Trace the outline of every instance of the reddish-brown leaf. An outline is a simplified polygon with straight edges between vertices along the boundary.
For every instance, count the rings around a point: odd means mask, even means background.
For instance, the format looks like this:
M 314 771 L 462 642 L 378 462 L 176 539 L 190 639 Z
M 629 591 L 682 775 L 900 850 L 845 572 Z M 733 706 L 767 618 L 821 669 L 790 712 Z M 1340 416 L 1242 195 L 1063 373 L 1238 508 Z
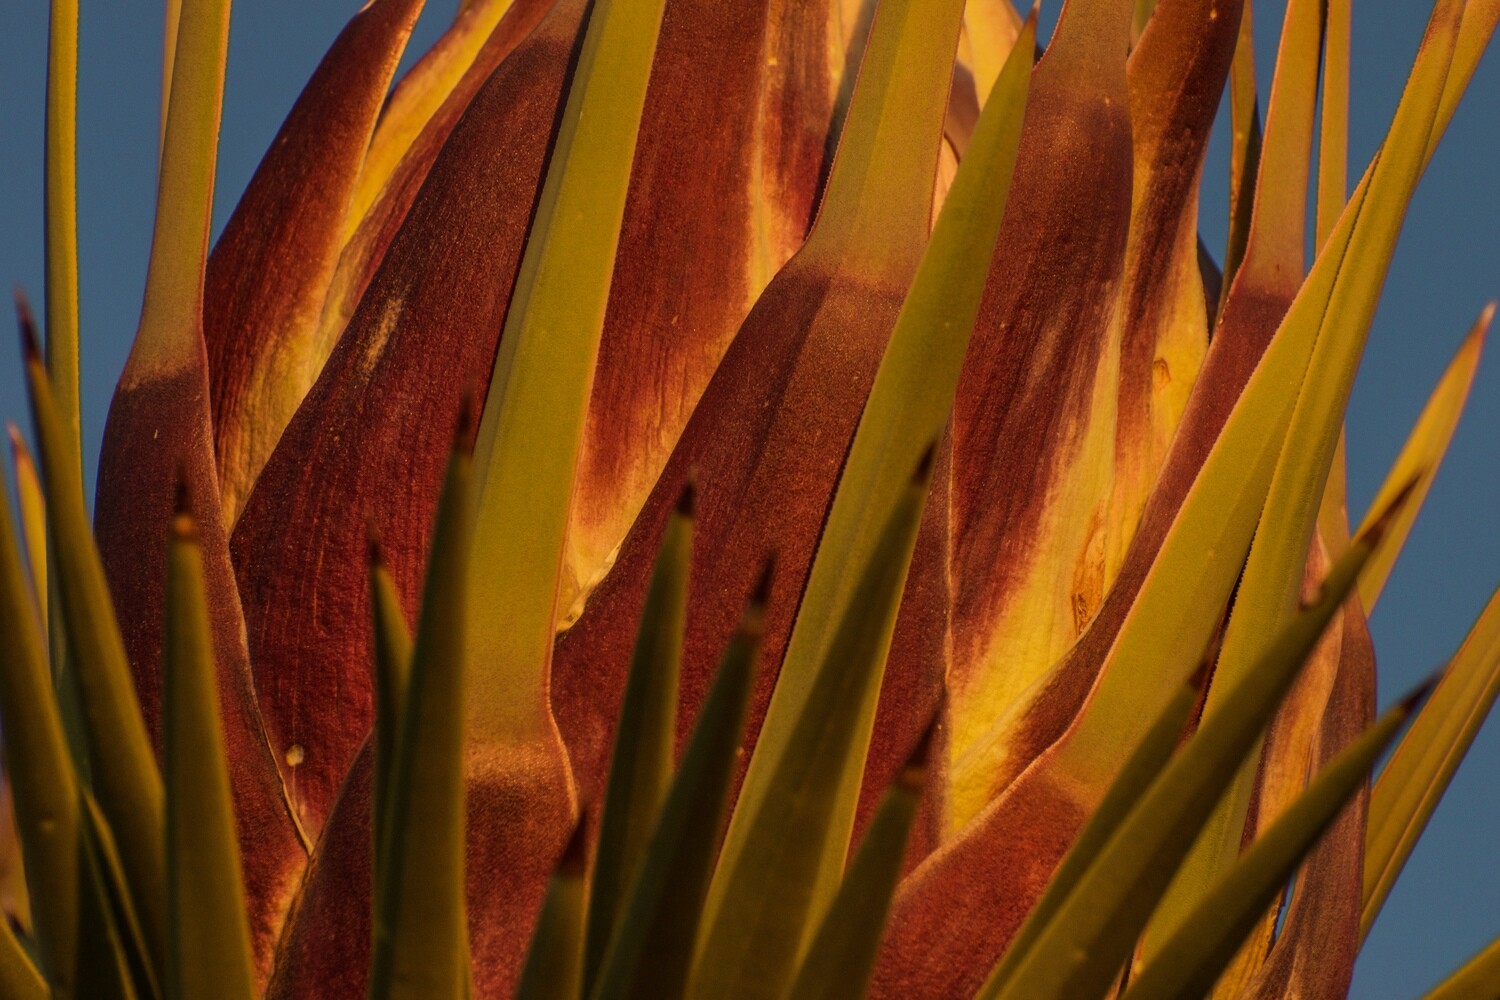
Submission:
M 357 13 L 339 36 L 304 89 L 247 188 L 210 257 L 207 268 L 203 317 L 224 523 L 232 527 L 257 476 L 326 356 L 315 339 L 325 291 L 339 254 L 345 215 L 374 125 L 396 65 L 423 4 L 421 0 L 380 0 Z
M 315 837 L 372 720 L 369 619 L 364 557 L 367 524 L 379 533 L 399 590 L 414 613 L 453 418 L 463 394 L 486 386 L 570 67 L 583 6 L 582 0 L 565 0 L 489 79 L 449 138 L 345 334 L 269 460 L 237 526 L 232 544 L 261 704 L 272 746 L 288 766 L 287 781 L 299 816 Z

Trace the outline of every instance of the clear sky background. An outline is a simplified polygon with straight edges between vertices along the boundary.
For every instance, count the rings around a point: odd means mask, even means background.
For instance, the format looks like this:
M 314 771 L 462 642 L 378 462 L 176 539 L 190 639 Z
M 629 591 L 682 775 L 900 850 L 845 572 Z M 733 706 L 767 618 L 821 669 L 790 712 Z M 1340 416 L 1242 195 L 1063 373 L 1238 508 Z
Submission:
M 1500 131 L 1500 61 L 1492 53 L 1483 64 L 1413 203 L 1351 404 L 1348 426 L 1351 514 L 1358 521 L 1452 351 L 1487 300 L 1500 294 L 1500 193 L 1496 189 Z M 104 415 L 138 319 L 154 205 L 161 41 L 160 2 L 82 0 L 79 167 L 85 455 L 97 456 Z M 1500 579 L 1500 367 L 1489 357 L 1481 366 L 1464 422 L 1372 622 L 1380 661 L 1382 706 L 1451 654 Z M 1417 996 L 1500 932 L 1500 723 L 1486 726 L 1391 897 L 1357 967 L 1353 995 L 1362 999 Z M 320 56 L 358 5 L 354 0 L 253 0 L 234 9 L 215 215 L 216 234 Z M 0 15 L 0 283 L 24 285 L 38 301 L 43 287 L 42 121 L 47 5 L 43 0 L 5 0 Z M 1431 5 L 1420 0 L 1361 0 L 1355 5 L 1350 172 L 1357 179 L 1388 125 Z M 1217 138 L 1207 167 L 1202 232 L 1217 256 L 1224 242 L 1227 171 L 1225 142 Z M 1261 0 L 1256 5 L 1257 52 L 1263 89 L 1270 79 L 1283 4 Z M 25 419 L 17 354 L 0 339 L 0 418 Z M 454 0 L 435 0 L 419 27 L 412 51 L 429 46 L 453 12 Z M 1059 6 L 1052 0 L 1043 15 L 1049 27 Z

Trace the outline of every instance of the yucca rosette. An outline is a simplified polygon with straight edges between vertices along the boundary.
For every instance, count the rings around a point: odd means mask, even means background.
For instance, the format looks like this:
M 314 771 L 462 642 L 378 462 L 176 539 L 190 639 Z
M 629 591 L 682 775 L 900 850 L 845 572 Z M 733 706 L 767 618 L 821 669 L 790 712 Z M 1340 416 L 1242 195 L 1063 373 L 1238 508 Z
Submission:
M 1371 921 L 1500 683 L 1493 602 L 1435 686 L 1376 719 L 1374 649 L 1366 623 L 1460 415 L 1492 311 L 1482 312 L 1362 524 L 1346 511 L 1341 430 L 1355 373 L 1408 202 L 1500 18 L 1495 0 L 1438 0 L 1384 144 L 1347 188 L 1348 0 L 1290 0 L 1261 128 L 1246 0 L 1068 0 L 1046 47 L 1006 0 L 469 0 L 437 44 L 391 87 L 422 0 L 371 0 L 349 21 L 306 86 L 211 252 L 208 243 L 229 0 L 185 0 L 172 8 L 158 213 L 141 326 L 109 412 L 89 546 L 64 328 L 28 355 L 42 470 L 19 475 L 29 564 L 52 572 L 54 704 L 43 691 L 42 575 L 7 589 L 6 621 L 29 635 L 1 699 L 9 756 L 39 763 L 14 787 L 27 862 L 86 901 L 38 908 L 39 967 L 0 948 L 0 974 L 65 995 L 472 996 L 1342 996 Z M 1211 252 L 1199 239 L 1200 182 L 1210 131 L 1227 92 L 1234 139 L 1230 246 Z M 92 868 L 31 859 L 41 814 L 63 807 Z M 15 736 L 10 712 L 39 704 L 44 738 Z M 112 929 L 111 972 L 95 974 L 93 920 Z M 1411 715 L 1417 717 L 1373 791 L 1367 773 Z M 56 3 L 53 25 L 65 42 L 77 10 Z M 39 788 L 47 768 L 68 778 L 55 802 Z M 198 883 L 243 881 L 226 905 Z M 1497 959 L 1483 956 L 1455 982 L 1481 982 Z

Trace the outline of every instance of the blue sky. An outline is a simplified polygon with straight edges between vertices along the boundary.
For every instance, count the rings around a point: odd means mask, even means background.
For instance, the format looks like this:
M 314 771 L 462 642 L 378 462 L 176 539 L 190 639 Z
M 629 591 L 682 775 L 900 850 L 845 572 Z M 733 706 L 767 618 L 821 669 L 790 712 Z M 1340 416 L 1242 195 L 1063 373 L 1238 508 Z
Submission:
M 1351 513 L 1362 513 L 1436 379 L 1485 301 L 1500 294 L 1500 199 L 1494 187 L 1500 140 L 1500 62 L 1491 55 L 1482 67 L 1411 208 L 1349 412 Z M 154 200 L 161 28 L 158 2 L 82 0 L 79 151 L 85 453 L 96 456 L 104 414 L 138 318 Z M 1500 460 L 1500 371 L 1490 357 L 1481 366 L 1464 423 L 1372 623 L 1380 658 L 1382 705 L 1449 656 L 1500 579 Z M 1495 856 L 1500 806 L 1500 725 L 1490 724 L 1480 737 L 1376 925 L 1356 973 L 1354 997 L 1393 998 L 1417 995 L 1500 932 L 1500 863 Z M 357 3 L 257 0 L 234 11 L 215 216 L 220 227 L 315 63 Z M 42 92 L 45 66 L 46 4 L 40 0 L 12 0 L 0 6 L 0 279 L 42 295 Z M 1356 177 L 1373 152 L 1395 106 L 1430 5 L 1415 0 L 1363 0 L 1355 6 L 1351 172 Z M 1202 231 L 1210 248 L 1222 247 L 1227 168 L 1223 141 L 1217 141 L 1208 163 Z M 1269 81 L 1282 4 L 1263 0 L 1255 6 L 1261 79 Z M 17 356 L 0 346 L 0 418 L 24 418 Z M 420 24 L 413 51 L 430 44 L 452 12 L 453 0 L 438 0 Z

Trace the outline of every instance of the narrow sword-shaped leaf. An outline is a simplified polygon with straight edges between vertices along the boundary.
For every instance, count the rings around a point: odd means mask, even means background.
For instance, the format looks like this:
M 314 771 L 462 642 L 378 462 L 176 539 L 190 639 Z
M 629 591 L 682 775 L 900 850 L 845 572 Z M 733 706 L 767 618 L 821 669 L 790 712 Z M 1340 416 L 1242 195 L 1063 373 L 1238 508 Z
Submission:
M 230 5 L 228 0 L 183 0 L 158 182 L 157 212 L 140 323 L 106 419 L 99 466 L 95 531 L 147 731 L 159 746 L 166 536 L 175 505 L 174 482 L 186 482 L 193 511 L 197 511 L 226 745 L 234 776 L 233 788 L 257 968 L 263 978 L 269 971 L 279 929 L 308 852 L 291 810 L 258 710 L 245 639 L 245 625 L 227 546 L 214 453 L 207 360 L 202 331 L 204 273 L 209 237 Z M 166 899 L 164 889 L 143 903 L 148 940 L 159 941 L 161 922 L 149 911 Z M 115 830 L 129 865 L 139 849 L 127 831 Z M 119 823 L 107 795 L 100 799 L 112 823 Z M 158 859 L 163 841 L 159 833 L 149 840 Z M 70 647 L 74 654 L 81 669 L 84 650 Z
M 1131 984 L 1123 1000 L 1159 1000 L 1205 996 L 1245 936 L 1309 850 L 1364 783 L 1372 766 L 1401 728 L 1427 690 L 1425 686 L 1395 706 L 1315 776 L 1305 792 L 1247 850 L 1202 898 L 1190 916 Z
M 1369 245 L 1351 245 L 1349 264 L 1339 273 L 1312 353 L 1261 516 L 1261 523 L 1276 529 L 1256 533 L 1235 598 L 1216 669 L 1220 691 L 1228 691 L 1280 625 L 1296 608 L 1307 553 L 1353 378 L 1399 230 L 1404 205 L 1373 200 L 1366 205 L 1361 227 L 1374 237 Z M 1164 908 L 1158 926 L 1162 933 L 1176 926 L 1187 906 L 1239 853 L 1255 762 L 1253 754 L 1190 856 Z M 1422 47 L 1432 58 L 1419 58 L 1399 111 L 1430 124 L 1443 90 L 1462 13 L 1461 1 L 1437 3 Z M 1403 147 L 1387 142 L 1379 154 L 1376 171 L 1389 171 L 1404 187 L 1413 187 L 1420 174 L 1429 131 L 1415 128 L 1419 140 Z M 1211 689 L 1208 703 L 1213 709 L 1220 698 Z
M 1121 823 L 1159 774 L 1181 741 L 1195 710 L 1200 707 L 1209 672 L 1207 662 L 1176 692 L 1127 759 L 1049 883 L 1046 890 L 977 995 L 980 1000 L 988 1000 L 1000 993 L 1024 958 L 1078 884 Z
M 1322 78 L 1319 129 L 1316 216 L 1316 246 L 1320 249 L 1337 224 L 1347 202 L 1347 166 L 1349 119 L 1349 79 L 1352 0 L 1330 0 L 1324 8 Z
M 91 891 L 84 899 L 82 939 L 92 945 L 94 951 L 80 967 L 79 997 L 121 997 L 129 1000 L 164 999 L 158 967 L 149 956 L 138 914 L 124 870 L 116 841 L 98 803 L 85 788 L 81 792 L 84 856 L 90 874 L 88 886 Z
M 63 996 L 72 996 L 79 956 L 87 953 L 87 945 L 79 940 L 79 910 L 84 874 L 80 872 L 79 790 L 52 690 L 52 683 L 32 594 L 27 587 L 15 542 L 8 497 L 0 479 L 0 633 L 6 637 L 0 664 L 0 732 L 3 736 L 7 783 L 10 787 L 28 885 L 41 890 L 32 892 L 32 913 L 40 955 L 54 989 Z M 13 982 L 24 983 L 25 965 L 4 961 Z
M 1242 679 L 1218 709 L 1205 717 L 1194 736 L 1164 769 L 1134 806 L 1019 964 L 997 998 L 1042 998 L 1100 995 L 1119 973 L 1137 936 L 1221 794 L 1226 780 L 1233 774 L 1266 725 L 1324 629 L 1352 587 L 1369 550 L 1368 543 L 1357 545 L 1331 570 L 1316 603 L 1301 612 L 1279 632 L 1256 662 L 1256 670 Z
M 1262 134 L 1256 82 L 1252 1 L 1244 0 L 1237 42 L 1229 79 L 1229 95 L 1231 137 L 1228 234 L 1223 258 L 1222 289 L 1229 290 L 1245 253 L 1257 188 L 1254 180 L 1258 174 Z M 1220 296 L 1215 309 L 1216 316 L 1223 309 L 1224 299 Z
M 337 236 L 338 246 L 346 245 L 368 213 L 412 146 L 452 93 L 459 87 L 501 21 L 513 7 L 513 0 L 485 0 L 462 6 L 451 26 L 400 80 L 379 111 L 379 117 L 358 171 L 351 197 Z
M 1418 476 L 1412 500 L 1403 510 L 1403 517 L 1391 527 L 1361 578 L 1359 588 L 1361 603 L 1368 614 L 1373 610 L 1434 478 L 1463 411 L 1495 310 L 1495 304 L 1490 302 L 1481 313 L 1439 381 L 1374 499 L 1368 517 L 1373 517 L 1403 485 Z
M 79 9 L 78 0 L 50 0 L 49 13 L 45 137 L 45 255 L 46 364 L 57 398 L 59 412 L 73 462 L 81 465 L 81 427 L 79 389 L 79 350 L 77 198 L 77 92 Z
M 665 533 L 647 596 L 621 710 L 602 811 L 590 885 L 582 986 L 585 995 L 595 981 L 649 841 L 672 778 L 682 634 L 687 600 L 692 530 L 692 485 L 687 484 Z
M 271 456 L 234 531 L 231 547 L 265 729 L 278 761 L 299 761 L 286 778 L 296 812 L 311 836 L 317 836 L 372 722 L 367 534 L 377 533 L 410 619 L 420 594 L 431 528 L 448 450 L 450 420 L 489 372 L 546 157 L 584 5 L 580 0 L 562 0 L 501 69 L 492 75 L 451 133 L 353 320 Z M 553 858 L 539 861 L 543 886 Z
M 423 0 L 378 0 L 357 12 L 321 61 L 257 169 L 207 261 L 202 322 L 207 355 L 215 450 L 224 524 L 232 528 L 257 477 L 332 347 L 316 340 L 324 295 L 339 255 L 344 220 L 375 121 Z
M 818 898 L 817 876 L 830 828 L 839 822 L 834 791 L 850 768 L 847 757 L 861 757 L 866 743 L 859 731 L 863 709 L 875 699 L 932 474 L 933 451 L 929 450 L 882 529 L 866 561 L 857 569 L 854 588 L 830 638 L 796 723 L 782 746 L 771 747 L 766 791 L 757 801 L 743 805 L 741 850 L 724 856 L 716 870 L 711 895 L 719 900 L 704 926 L 689 990 L 693 996 L 781 997 L 797 972 L 798 960 L 831 899 Z
M 49 995 L 49 986 L 41 976 L 8 924 L 0 930 L 0 989 L 6 997 L 16 1000 L 45 1000 Z
M 375 710 L 374 744 L 375 772 L 373 799 L 375 865 L 379 866 L 387 854 L 383 843 L 394 775 L 400 755 L 399 749 L 411 666 L 412 642 L 401 601 L 378 544 L 372 538 L 370 546 L 369 585 L 374 630 Z
M 257 993 L 226 758 L 219 719 L 211 626 L 208 617 L 201 551 L 191 513 L 182 509 L 174 520 L 169 545 L 163 681 L 164 775 L 166 806 L 167 906 L 170 932 L 165 986 L 168 1000 L 183 1000 L 211 995 L 229 1000 L 251 1000 Z
M 887 789 L 854 854 L 837 893 L 809 943 L 787 995 L 790 1000 L 834 1000 L 851 995 L 862 995 L 873 967 L 889 906 L 899 878 L 907 842 L 925 782 L 929 739 L 924 739 L 893 785 Z
M 850 566 L 868 559 L 880 531 L 906 489 L 902 478 L 945 427 L 988 272 L 988 263 L 1005 209 L 1030 78 L 1036 20 L 1029 19 L 979 122 L 964 161 L 897 319 L 851 444 L 806 585 L 777 686 L 739 800 L 748 815 L 772 788 L 766 767 L 789 737 L 808 697 L 817 660 L 848 597 Z M 863 706 L 856 740 L 868 743 L 877 731 L 890 742 L 872 751 L 876 787 L 885 787 L 891 777 L 878 771 L 904 759 L 937 705 L 917 697 L 914 704 L 893 703 L 905 733 L 890 725 L 875 728 L 876 703 Z M 830 897 L 843 869 L 863 768 L 858 754 L 850 760 L 837 790 L 836 820 L 830 824 L 817 874 L 819 896 Z M 941 674 L 943 661 L 933 658 L 923 663 L 898 661 L 881 688 L 895 693 L 904 675 Z M 732 820 L 724 855 L 731 860 L 740 850 L 744 832 Z M 919 683 L 911 686 L 923 695 L 941 685 Z
M 1360 923 L 1361 941 L 1367 935 L 1409 855 L 1458 766 L 1500 693 L 1500 592 L 1493 596 L 1448 666 L 1427 703 L 1381 773 L 1371 797 L 1369 822 L 1365 843 L 1364 902 Z
M 1483 1000 L 1491 994 L 1495 983 L 1500 977 L 1500 936 L 1427 995 L 1425 1000 Z
M 83 505 L 81 473 L 70 455 L 48 376 L 38 354 L 29 309 L 20 302 L 20 319 L 25 349 L 25 368 L 47 492 L 57 516 L 53 523 L 60 591 L 69 647 L 78 666 L 78 688 L 85 719 L 94 790 L 118 840 L 132 894 L 138 896 L 153 962 L 160 967 L 166 951 L 163 788 L 161 776 L 142 720 L 108 588 Z
M 587 844 L 584 828 L 585 817 L 572 837 L 549 884 L 515 995 L 518 1000 L 577 1000 L 582 995 L 586 901 L 589 886 Z
M 465 748 L 465 656 L 470 637 L 466 580 L 473 534 L 472 461 L 467 442 L 471 428 L 462 425 L 449 465 L 433 531 L 433 546 L 412 657 L 411 672 L 381 838 L 387 854 L 378 865 L 370 1000 L 459 1000 L 470 991 L 464 889 L 465 795 L 463 768 Z
M 652 562 L 680 483 L 693 471 L 697 487 L 692 596 L 688 604 L 678 722 L 679 747 L 707 691 L 719 653 L 734 630 L 740 610 L 733 597 L 753 585 L 755 568 L 774 552 L 779 569 L 765 627 L 764 671 L 751 702 L 749 732 L 758 731 L 838 478 L 893 324 L 930 231 L 935 172 L 961 6 L 956 0 L 897 0 L 877 14 L 817 221 L 801 250 L 776 275 L 745 319 L 683 431 L 660 478 L 632 527 L 609 574 L 594 591 L 582 615 L 558 641 L 551 699 L 586 800 L 597 786 Z
M 49 591 L 46 501 L 36 464 L 16 424 L 6 422 L 15 474 L 15 486 L 19 507 L 19 527 L 25 550 L 27 568 L 34 598 L 40 615 L 44 630 L 48 630 L 48 605 Z
M 758 661 L 771 568 L 766 566 L 727 649 L 693 730 L 605 956 L 603 967 L 588 995 L 591 1000 L 678 1000 L 684 993 L 734 773 Z

